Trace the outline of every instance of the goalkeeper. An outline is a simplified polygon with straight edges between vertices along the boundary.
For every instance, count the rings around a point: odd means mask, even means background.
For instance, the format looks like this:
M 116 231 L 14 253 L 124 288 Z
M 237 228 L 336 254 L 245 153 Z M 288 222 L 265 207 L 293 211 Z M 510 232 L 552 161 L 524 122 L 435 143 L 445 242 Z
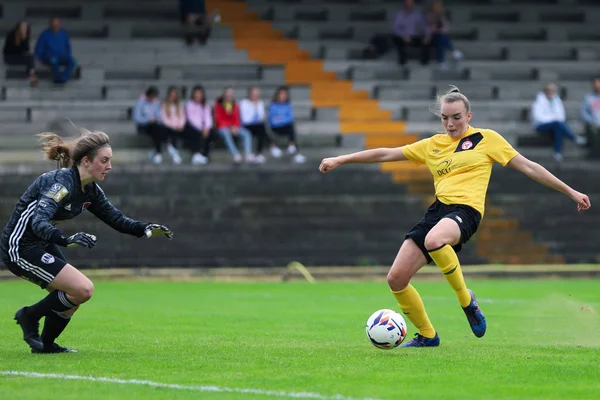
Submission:
M 68 236 L 54 226 L 58 222 L 75 218 L 86 210 L 117 231 L 138 237 L 163 235 L 171 239 L 174 234 L 163 225 L 140 222 L 126 217 L 109 202 L 97 182 L 103 181 L 111 169 L 112 150 L 105 132 L 92 132 L 78 128 L 78 136 L 68 141 L 53 133 L 40 134 L 43 144 L 43 150 L 47 158 L 57 161 L 59 169 L 41 174 L 22 195 L 0 237 L 0 258 L 12 273 L 49 291 L 48 295 L 36 304 L 20 308 L 15 315 L 15 319 L 22 329 L 24 338 L 33 353 L 62 353 L 75 351 L 56 344 L 55 339 L 61 334 L 80 305 L 90 299 L 94 290 L 93 284 L 84 274 L 68 263 L 60 248 L 78 246 L 93 248 L 97 238 L 92 234 L 81 232 Z M 43 330 L 39 335 L 39 321 L 45 316 Z

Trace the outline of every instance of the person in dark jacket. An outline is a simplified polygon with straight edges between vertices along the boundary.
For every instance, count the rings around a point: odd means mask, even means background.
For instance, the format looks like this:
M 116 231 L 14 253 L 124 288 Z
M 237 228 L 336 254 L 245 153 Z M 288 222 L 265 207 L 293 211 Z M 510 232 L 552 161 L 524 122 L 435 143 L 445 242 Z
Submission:
M 181 20 L 184 30 L 185 43 L 191 46 L 196 38 L 201 45 L 204 45 L 211 34 L 212 24 L 215 16 L 207 14 L 205 0 L 179 0 Z
M 31 85 L 35 85 L 37 82 L 37 78 L 35 70 L 35 62 L 33 54 L 30 51 L 30 25 L 25 21 L 20 21 L 13 30 L 10 31 L 5 39 L 3 50 L 4 63 L 8 65 L 25 65 L 28 78 Z
M 22 195 L 0 237 L 0 257 L 8 269 L 15 275 L 47 289 L 50 293 L 38 303 L 18 309 L 14 318 L 21 327 L 24 339 L 31 348 L 32 353 L 62 353 L 75 351 L 58 345 L 54 341 L 62 332 L 79 306 L 90 299 L 94 290 L 93 284 L 84 274 L 68 263 L 59 247 L 69 247 L 80 246 L 92 249 L 96 243 L 96 236 L 85 232 L 68 235 L 55 227 L 56 222 L 73 219 L 87 210 L 119 232 L 139 237 L 150 237 L 154 235 L 164 235 L 171 239 L 173 234 L 166 226 L 138 221 L 126 217 L 109 202 L 97 182 L 103 181 L 111 169 L 112 150 L 106 132 L 91 132 L 80 129 L 81 135 L 66 143 L 59 135 L 51 133 L 40 134 L 47 158 L 57 161 L 59 169 L 44 173 L 34 181 Z M 38 332 L 39 322 L 42 317 L 46 317 L 41 337 Z
M 58 17 L 51 18 L 50 26 L 40 34 L 36 45 L 35 52 L 36 57 L 43 63 L 50 66 L 52 69 L 55 83 L 65 83 L 70 79 L 71 75 L 75 68 L 76 62 L 72 55 L 70 40 L 67 31 L 61 28 L 61 23 Z

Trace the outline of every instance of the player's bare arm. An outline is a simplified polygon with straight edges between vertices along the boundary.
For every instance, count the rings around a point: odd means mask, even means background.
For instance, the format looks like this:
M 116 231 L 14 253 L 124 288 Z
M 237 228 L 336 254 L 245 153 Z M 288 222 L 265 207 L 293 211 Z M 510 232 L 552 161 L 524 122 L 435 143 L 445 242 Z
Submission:
M 528 159 L 518 153 L 509 163 L 509 165 L 530 178 L 544 185 L 560 192 L 568 196 L 578 204 L 578 211 L 587 210 L 592 206 L 588 196 L 573 189 L 551 173 L 541 165 Z
M 334 169 L 343 164 L 356 164 L 375 163 L 399 161 L 407 160 L 402 150 L 402 146 L 395 148 L 381 148 L 366 150 L 330 158 L 323 159 L 319 168 L 320 172 L 326 173 Z

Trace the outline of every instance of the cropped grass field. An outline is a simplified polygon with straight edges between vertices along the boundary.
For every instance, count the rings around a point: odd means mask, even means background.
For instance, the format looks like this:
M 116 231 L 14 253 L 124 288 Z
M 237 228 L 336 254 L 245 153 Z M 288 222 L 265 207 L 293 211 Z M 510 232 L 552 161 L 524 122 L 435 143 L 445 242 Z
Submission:
M 58 343 L 78 349 L 78 354 L 30 355 L 12 318 L 17 307 L 37 301 L 45 293 L 32 285 L 21 281 L 0 282 L 0 399 L 218 399 L 306 398 L 321 399 L 537 399 L 596 399 L 600 397 L 600 280 L 474 280 L 470 282 L 488 319 L 488 332 L 482 340 L 474 337 L 451 289 L 444 281 L 418 281 L 414 284 L 421 293 L 442 342 L 440 348 L 379 350 L 370 345 L 363 330 L 367 317 L 379 308 L 397 308 L 385 282 L 345 283 L 237 283 L 140 281 L 96 282 L 96 293 L 90 302 L 81 308 Z M 409 324 L 409 336 L 415 329 Z

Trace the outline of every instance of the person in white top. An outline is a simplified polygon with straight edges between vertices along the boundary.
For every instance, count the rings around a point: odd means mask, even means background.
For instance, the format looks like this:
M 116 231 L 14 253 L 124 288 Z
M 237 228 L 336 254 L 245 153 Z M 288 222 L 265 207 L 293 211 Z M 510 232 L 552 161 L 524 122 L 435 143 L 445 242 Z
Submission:
M 240 101 L 240 116 L 242 125 L 251 132 L 253 136 L 257 138 L 256 153 L 256 163 L 264 163 L 266 160 L 262 153 L 263 148 L 268 144 L 270 148 L 271 155 L 275 158 L 281 158 L 282 152 L 271 140 L 267 133 L 265 122 L 265 108 L 264 103 L 260 98 L 260 88 L 253 86 L 248 89 L 248 96 Z
M 531 113 L 533 125 L 537 133 L 544 134 L 552 134 L 554 141 L 554 157 L 556 161 L 560 162 L 563 158 L 562 154 L 563 140 L 566 137 L 580 145 L 584 145 L 586 141 L 585 137 L 578 136 L 573 133 L 566 123 L 566 117 L 564 105 L 557 93 L 557 87 L 555 83 L 550 83 L 545 86 L 544 91 L 538 93 L 536 98 L 532 105 Z

